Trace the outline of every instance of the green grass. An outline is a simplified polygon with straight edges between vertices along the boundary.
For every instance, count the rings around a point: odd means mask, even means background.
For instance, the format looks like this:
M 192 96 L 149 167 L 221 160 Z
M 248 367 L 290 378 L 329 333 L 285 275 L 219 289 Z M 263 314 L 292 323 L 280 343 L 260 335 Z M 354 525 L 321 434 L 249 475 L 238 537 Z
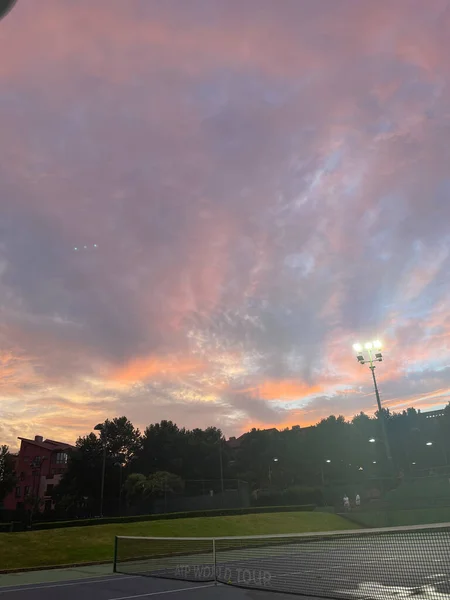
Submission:
M 105 561 L 112 561 L 114 539 L 116 535 L 142 536 L 197 537 L 243 536 L 248 535 L 294 533 L 341 530 L 358 528 L 358 525 L 350 523 L 337 515 L 311 512 L 298 512 L 296 513 L 278 513 L 168 520 L 67 528 L 17 533 L 0 533 L 0 570 L 19 569 Z
M 365 527 L 391 527 L 420 525 L 446 523 L 450 522 L 450 507 L 439 507 L 435 508 L 375 511 L 356 513 L 358 512 L 351 513 L 350 518 Z

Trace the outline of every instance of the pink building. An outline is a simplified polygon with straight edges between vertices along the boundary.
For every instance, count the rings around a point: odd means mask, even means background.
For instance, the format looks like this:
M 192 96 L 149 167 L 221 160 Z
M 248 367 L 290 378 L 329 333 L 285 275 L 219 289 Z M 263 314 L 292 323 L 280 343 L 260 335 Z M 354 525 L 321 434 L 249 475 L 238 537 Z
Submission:
M 23 508 L 25 499 L 29 496 L 37 496 L 44 501 L 41 510 L 49 510 L 53 508 L 51 497 L 52 490 L 56 486 L 67 469 L 68 459 L 68 451 L 74 447 L 69 444 L 48 439 L 44 440 L 42 436 L 35 436 L 34 440 L 19 437 L 21 445 L 16 461 L 16 471 L 17 481 L 15 489 L 5 498 L 3 505 L 5 510 L 14 510 Z

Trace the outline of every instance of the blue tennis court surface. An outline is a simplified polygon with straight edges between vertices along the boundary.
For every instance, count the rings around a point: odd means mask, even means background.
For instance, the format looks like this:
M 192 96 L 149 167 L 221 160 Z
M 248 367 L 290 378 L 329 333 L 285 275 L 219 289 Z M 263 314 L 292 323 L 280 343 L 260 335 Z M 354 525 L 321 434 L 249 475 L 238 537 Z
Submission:
M 245 590 L 224 585 L 204 584 L 198 584 L 165 580 L 136 576 L 112 575 L 94 577 L 69 581 L 57 581 L 37 584 L 33 583 L 0 588 L 0 600 L 119 600 L 126 600 L 152 598 L 156 600 L 170 598 L 174 600 L 274 600 L 292 600 L 292 595 L 277 594 L 261 591 Z

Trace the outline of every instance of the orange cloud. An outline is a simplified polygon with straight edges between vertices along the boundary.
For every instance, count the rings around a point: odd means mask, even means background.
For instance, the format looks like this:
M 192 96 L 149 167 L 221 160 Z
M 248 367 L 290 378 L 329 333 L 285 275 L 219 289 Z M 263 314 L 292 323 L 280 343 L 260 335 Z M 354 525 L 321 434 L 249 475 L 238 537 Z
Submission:
M 309 385 L 301 381 L 292 379 L 285 380 L 267 380 L 255 389 L 256 393 L 262 398 L 266 400 L 283 399 L 288 399 L 292 400 L 299 399 L 303 397 L 322 392 L 324 388 L 319 384 L 313 385 Z
M 174 377 L 202 371 L 205 366 L 201 361 L 194 359 L 160 358 L 155 356 L 151 356 L 146 358 L 138 358 L 129 362 L 129 363 L 113 372 L 111 378 L 116 381 L 122 383 L 128 383 L 153 379 L 165 379 L 169 377 Z

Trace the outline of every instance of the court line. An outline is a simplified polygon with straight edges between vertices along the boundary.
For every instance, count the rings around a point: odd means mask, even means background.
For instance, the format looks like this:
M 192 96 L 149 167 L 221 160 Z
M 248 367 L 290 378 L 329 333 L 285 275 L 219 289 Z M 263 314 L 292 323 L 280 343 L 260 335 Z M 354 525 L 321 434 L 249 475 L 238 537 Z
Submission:
M 15 589 L 6 588 L 0 589 L 0 594 L 17 592 L 21 592 L 31 590 L 46 589 L 60 587 L 65 587 L 77 585 L 81 585 L 103 583 L 114 581 L 126 580 L 138 578 L 142 576 L 126 576 L 124 577 L 110 577 L 107 579 L 102 579 L 100 580 L 93 578 L 90 580 L 74 581 L 67 583 L 57 583 L 49 585 L 44 584 L 40 585 L 30 584 L 25 584 L 20 587 L 15 587 Z
M 120 597 L 111 598 L 108 600 L 130 600 L 136 598 L 141 598 L 168 594 L 188 591 L 193 590 L 203 589 L 204 588 L 214 587 L 217 585 L 214 583 L 210 584 L 176 589 L 174 590 L 168 590 L 153 592 L 142 594 Z

